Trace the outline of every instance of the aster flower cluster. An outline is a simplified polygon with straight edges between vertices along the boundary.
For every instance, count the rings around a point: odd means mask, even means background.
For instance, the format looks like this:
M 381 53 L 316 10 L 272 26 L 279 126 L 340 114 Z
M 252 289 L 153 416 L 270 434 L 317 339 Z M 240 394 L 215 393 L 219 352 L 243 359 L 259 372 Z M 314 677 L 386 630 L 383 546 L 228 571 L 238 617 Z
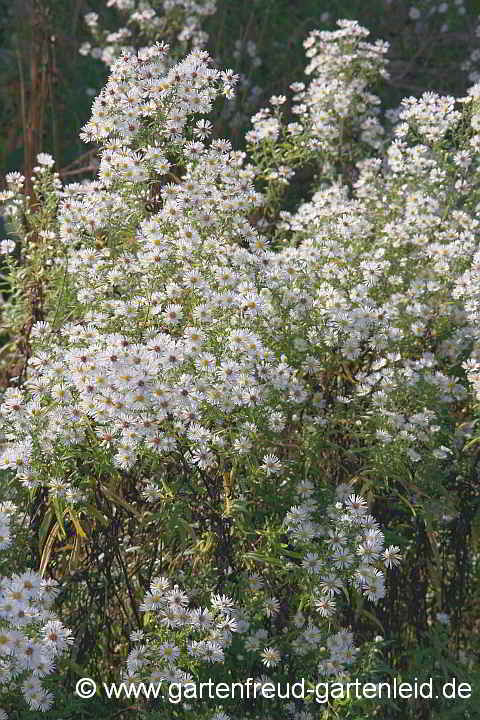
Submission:
M 325 509 L 316 499 L 315 487 L 312 482 L 302 481 L 297 488 L 299 503 L 287 512 L 284 523 L 290 542 L 287 557 L 296 558 L 285 561 L 285 578 L 298 586 L 300 592 L 291 594 L 287 606 L 271 593 L 268 580 L 257 574 L 250 575 L 246 581 L 249 589 L 247 634 L 244 641 L 244 652 L 251 663 L 255 657 L 269 670 L 278 670 L 287 657 L 290 671 L 296 667 L 308 678 L 348 676 L 361 651 L 355 646 L 353 633 L 344 628 L 338 628 L 336 602 L 354 589 L 374 603 L 385 596 L 384 570 L 397 566 L 402 557 L 398 546 L 384 547 L 384 536 L 374 518 L 369 514 L 367 502 L 361 497 L 351 492 L 352 486 L 348 484 L 339 485 L 336 492 L 336 502 Z M 281 613 L 288 613 L 288 625 L 278 632 L 278 623 Z M 264 681 L 271 680 L 266 676 L 261 676 Z
M 310 201 L 301 205 L 295 213 L 280 212 L 284 241 L 290 246 L 281 253 L 282 258 L 304 258 L 311 279 L 318 267 L 321 278 L 307 294 L 317 295 L 312 307 L 322 307 L 321 334 L 311 328 L 308 338 L 324 346 L 324 356 L 339 352 L 348 367 L 348 393 L 337 395 L 337 400 L 358 426 L 387 446 L 390 459 L 394 447 L 401 449 L 411 463 L 424 458 L 451 459 L 462 443 L 462 432 L 452 414 L 447 425 L 443 408 L 470 401 L 468 383 L 457 367 L 467 358 L 476 333 L 470 306 L 463 305 L 458 283 L 475 273 L 474 256 L 477 250 L 478 192 L 475 178 L 478 174 L 477 89 L 472 88 L 468 96 L 457 101 L 430 93 L 404 101 L 382 158 L 367 157 L 357 163 L 355 178 L 348 183 L 343 176 L 317 190 Z M 311 351 L 305 359 L 305 372 L 317 378 L 325 367 Z M 279 145 L 276 152 L 276 163 L 288 160 Z
M 136 157 L 137 165 L 147 151 L 146 160 L 152 162 L 164 175 L 168 169 L 163 167 L 162 157 L 156 157 L 153 147 L 141 146 L 138 135 L 142 123 L 158 121 L 155 129 L 161 132 L 159 140 L 165 142 L 177 141 L 183 144 L 188 141 L 184 136 L 188 116 L 197 113 L 208 113 L 220 89 L 227 96 L 233 92 L 236 76 L 230 71 L 219 71 L 212 68 L 208 54 L 200 50 L 193 51 L 182 61 L 169 71 L 165 71 L 165 59 L 168 55 L 168 46 L 158 43 L 135 54 L 125 53 L 114 63 L 108 82 L 94 102 L 92 109 L 92 117 L 83 130 L 82 136 L 85 141 L 104 143 L 107 139 L 116 141 L 113 149 L 119 151 L 115 145 L 129 146 L 138 152 L 143 151 L 141 157 Z M 196 135 L 203 135 L 202 131 L 197 129 Z M 136 180 L 142 180 L 146 177 L 142 175 Z M 124 177 L 129 180 L 129 175 L 125 172 Z M 132 182 L 136 179 L 133 173 Z
M 107 7 L 115 8 L 123 25 L 112 31 L 103 28 L 100 16 L 95 12 L 89 12 L 84 16 L 84 20 L 92 36 L 93 43 L 85 41 L 80 48 L 80 53 L 100 60 L 110 67 L 123 52 L 131 52 L 149 47 L 158 41 L 166 40 L 171 41 L 179 56 L 183 55 L 191 49 L 205 47 L 209 36 L 202 28 L 202 20 L 216 12 L 216 0 L 154 0 L 150 3 L 143 0 L 108 0 Z
M 328 563 L 312 552 L 308 552 L 302 561 L 302 566 L 313 576 L 319 576 L 320 597 L 315 601 L 321 614 L 325 616 L 332 614 L 335 606 L 333 602 L 327 602 L 340 592 L 343 586 L 341 579 L 331 572 L 326 577 L 327 568 L 340 572 L 346 568 L 352 573 L 357 586 L 370 600 L 377 600 L 385 596 L 384 577 L 382 572 L 375 567 L 375 562 L 383 562 L 388 567 L 396 563 L 399 548 L 392 546 L 386 550 L 383 549 L 384 536 L 373 517 L 369 515 L 367 503 L 362 497 L 352 494 L 342 501 L 329 508 L 328 516 L 335 528 L 327 531 L 312 520 L 312 513 L 319 511 L 314 503 L 308 501 L 291 509 L 286 518 L 287 528 L 292 537 L 304 543 L 324 536 L 329 550 Z M 353 569 L 356 562 L 358 567 Z
M 73 640 L 72 632 L 60 622 L 50 608 L 58 592 L 58 588 L 55 582 L 42 579 L 38 573 L 28 571 L 8 577 L 0 577 L 0 693 L 10 690 L 13 682 L 20 684 L 23 697 L 31 710 L 48 711 L 53 705 L 53 695 L 43 687 L 42 679 L 54 672 L 56 659 L 69 648 Z M 0 512 L 0 547 L 2 551 L 10 545 L 10 519 L 8 513 Z M 0 710 L 0 717 L 5 712 Z
M 313 31 L 304 43 L 309 61 L 304 73 L 311 77 L 310 82 L 296 82 L 291 85 L 293 96 L 292 118 L 288 123 L 280 108 L 286 100 L 285 95 L 271 98 L 270 107 L 261 109 L 252 119 L 253 128 L 245 135 L 257 165 L 257 174 L 269 184 L 288 184 L 293 168 L 309 160 L 317 165 L 321 176 L 333 178 L 348 157 L 351 167 L 372 149 L 378 149 L 382 146 L 384 129 L 378 117 L 380 100 L 371 90 L 371 86 L 388 77 L 386 55 L 389 44 L 379 40 L 374 43 L 366 42 L 369 32 L 355 21 L 337 20 L 337 31 Z
M 223 663 L 225 656 L 223 651 L 231 645 L 233 634 L 244 630 L 245 622 L 241 620 L 232 599 L 224 595 L 212 594 L 210 600 L 210 607 L 190 608 L 191 599 L 187 593 L 164 577 L 153 578 L 151 585 L 139 609 L 155 618 L 155 633 L 151 630 L 149 636 L 143 631 L 134 631 L 130 638 L 134 645 L 128 656 L 123 678 L 129 682 L 147 681 L 185 684 L 194 681 L 194 675 L 182 669 L 182 665 L 191 669 L 202 664 Z
M 385 56 L 388 50 L 388 44 L 379 40 L 372 44 L 366 41 L 369 32 L 354 21 L 338 20 L 339 29 L 335 31 L 313 31 L 304 43 L 309 62 L 305 70 L 307 76 L 313 76 L 310 84 L 304 89 L 298 86 L 295 98 L 296 104 L 294 111 L 300 122 L 306 122 L 310 125 L 312 136 L 311 143 L 320 153 L 328 152 L 338 139 L 347 134 L 347 125 L 351 125 L 348 130 L 352 135 L 357 132 L 360 140 L 375 148 L 380 148 L 383 129 L 377 118 L 379 98 L 371 93 L 368 88 L 380 79 L 388 78 Z
M 301 551 L 301 572 L 307 573 L 301 582 L 306 591 L 306 601 L 303 605 L 303 612 L 295 625 L 302 630 L 292 644 L 295 654 L 301 657 L 315 652 L 318 656 L 320 645 L 324 648 L 318 668 L 318 674 L 337 676 L 345 672 L 354 661 L 359 649 L 354 646 L 352 634 L 343 630 L 327 637 L 321 619 L 334 617 L 337 609 L 335 601 L 352 587 L 374 603 L 385 596 L 385 579 L 383 569 L 397 566 L 401 560 L 400 548 L 396 546 L 384 547 L 384 536 L 378 524 L 368 511 L 368 505 L 364 498 L 351 492 L 351 485 L 345 484 L 339 485 L 336 492 L 337 501 L 325 510 L 316 502 L 313 486 L 305 482 L 298 488 L 300 503 L 289 510 L 285 519 L 285 525 L 297 552 Z M 305 615 L 305 608 L 309 606 L 313 612 L 309 619 Z M 314 622 L 320 620 L 320 628 Z

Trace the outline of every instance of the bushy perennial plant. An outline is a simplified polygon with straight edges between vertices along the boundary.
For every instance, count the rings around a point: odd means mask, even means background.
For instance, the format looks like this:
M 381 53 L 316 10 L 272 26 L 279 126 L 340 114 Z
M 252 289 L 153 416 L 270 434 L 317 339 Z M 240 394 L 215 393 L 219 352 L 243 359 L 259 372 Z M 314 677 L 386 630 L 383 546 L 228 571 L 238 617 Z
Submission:
M 356 163 L 353 174 L 346 177 L 332 174 L 331 157 L 338 158 L 334 140 L 319 147 L 320 176 L 331 179 L 294 213 L 281 213 L 281 227 L 290 246 L 279 257 L 303 258 L 306 264 L 314 257 L 323 281 L 313 305 L 321 306 L 322 323 L 317 323 L 316 341 L 321 338 L 325 355 L 348 367 L 345 376 L 351 395 L 336 398 L 352 409 L 358 401 L 357 422 L 385 445 L 396 444 L 403 446 L 410 461 L 418 462 L 427 450 L 442 460 L 458 449 L 467 430 L 462 422 L 455 425 L 458 406 L 470 397 L 461 364 L 469 355 L 476 336 L 473 315 L 469 318 L 455 285 L 475 269 L 471 264 L 477 249 L 478 207 L 478 88 L 474 86 L 467 97 L 457 100 L 430 93 L 403 100 L 391 137 L 382 144 L 382 157 L 365 157 Z M 281 141 L 290 124 L 280 117 L 276 137 L 262 138 L 262 119 L 256 121 L 259 126 L 249 136 L 261 165 L 266 156 L 282 163 L 282 153 L 291 149 Z M 303 148 L 329 132 L 332 120 L 309 111 L 308 105 L 303 107 L 304 120 L 298 132 Z M 344 126 L 358 119 L 348 80 L 344 79 L 339 92 L 347 97 Z M 338 42 L 342 43 L 350 25 L 352 46 L 358 46 L 359 28 L 343 20 Z M 322 54 L 320 77 L 329 74 L 329 53 Z M 311 47 L 316 37 L 329 41 L 335 33 L 314 33 L 306 44 Z M 258 175 L 271 183 L 279 182 L 260 167 Z M 453 433 L 446 448 L 442 441 L 445 432 Z M 316 358 L 309 356 L 312 375 L 315 371 Z M 453 408 L 447 426 L 445 408 Z M 377 122 L 375 109 L 370 119 L 372 128 Z M 367 140 L 357 133 L 356 143 Z M 331 108 L 335 123 L 339 115 Z M 375 146 L 382 133 L 375 133 Z M 301 93 L 311 96 L 309 87 Z M 361 122 L 368 126 L 368 117 Z
M 464 422 L 472 398 L 463 365 L 478 373 L 470 358 L 478 332 L 474 274 L 477 268 L 479 107 L 477 87 L 460 101 L 431 94 L 404 100 L 392 129 L 385 130 L 369 83 L 385 76 L 384 43 L 367 43 L 367 30 L 343 20 L 336 32 L 313 33 L 307 41 L 309 84 L 295 83 L 294 121 L 282 109 L 284 98 L 272 98 L 271 109 L 258 113 L 249 136 L 252 161 L 224 140 L 212 139 L 208 114 L 219 94 L 232 96 L 235 74 L 214 70 L 205 51 L 196 50 L 168 70 L 167 48 L 159 44 L 118 58 L 82 135 L 102 146 L 98 180 L 61 187 L 47 156 L 39 158 L 35 188 L 49 209 L 35 219 L 43 253 L 48 244 L 50 284 L 46 287 L 45 318 L 31 327 L 31 350 L 24 385 L 7 389 L 2 406 L 4 445 L 0 466 L 14 475 L 25 495 L 44 487 L 60 513 L 69 506 L 78 514 L 93 502 L 96 483 L 113 484 L 135 470 L 144 498 L 152 504 L 164 502 L 166 484 L 172 483 L 181 498 L 186 489 L 172 480 L 172 462 L 194 495 L 213 505 L 204 511 L 183 505 L 187 522 L 203 524 L 213 536 L 211 557 L 191 572 L 189 556 L 182 559 L 184 585 L 157 575 L 140 606 L 149 619 L 132 636 L 125 677 L 183 682 L 209 673 L 212 664 L 225 663 L 225 677 L 237 680 L 240 667 L 315 678 L 347 676 L 361 652 L 341 618 L 345 601 L 357 607 L 385 596 L 384 571 L 400 562 L 399 547 L 385 548 L 384 537 L 365 500 L 353 491 L 355 481 L 392 464 L 419 475 L 456 459 L 470 433 Z M 312 197 L 292 213 L 283 212 L 273 234 L 254 219 L 275 188 L 293 182 L 296 166 L 315 159 L 320 179 Z M 22 177 L 14 173 L 2 198 L 20 237 L 29 200 L 21 195 Z M 234 705 L 194 711 L 202 717 L 245 717 L 245 712 Z M 69 644 L 69 632 L 59 627 L 55 651 L 37 650 L 49 672 L 53 656 Z M 290 704 L 287 711 L 297 720 L 316 717 L 322 708 Z M 23 685 L 31 707 L 49 706 L 49 699 Z M 346 459 L 341 472 L 332 466 L 341 453 Z M 21 663 L 15 651 L 8 651 L 6 663 Z M 23 580 L 6 580 L 7 593 Z M 39 646 L 50 649 L 45 630 Z M 14 275 L 15 249 L 9 261 Z

